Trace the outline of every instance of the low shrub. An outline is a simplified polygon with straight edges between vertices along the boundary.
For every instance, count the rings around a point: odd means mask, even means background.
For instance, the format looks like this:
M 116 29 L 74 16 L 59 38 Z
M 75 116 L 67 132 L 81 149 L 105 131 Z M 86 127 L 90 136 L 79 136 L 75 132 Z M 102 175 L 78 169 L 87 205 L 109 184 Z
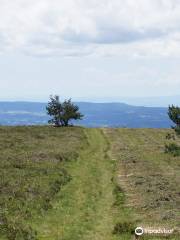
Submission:
M 118 222 L 120 223 L 116 223 L 116 225 L 114 227 L 113 234 L 119 234 L 117 235 L 122 234 L 126 234 L 130 233 L 128 234 L 133 234 L 135 229 L 135 227 L 134 223 L 130 222 Z
M 166 144 L 165 147 L 165 153 L 169 153 L 173 155 L 174 157 L 179 156 L 180 156 L 180 146 L 178 146 L 178 145 L 174 143 L 169 143 L 171 144 Z

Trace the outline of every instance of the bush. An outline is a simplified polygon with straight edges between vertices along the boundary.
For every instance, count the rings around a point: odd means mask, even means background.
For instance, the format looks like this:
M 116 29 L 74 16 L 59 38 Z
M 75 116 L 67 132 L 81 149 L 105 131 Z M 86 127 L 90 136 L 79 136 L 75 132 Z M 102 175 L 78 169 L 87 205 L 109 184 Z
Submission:
M 128 233 L 133 234 L 135 229 L 135 227 L 134 223 L 130 222 L 121 222 L 117 223 L 114 227 L 113 234 L 123 234 Z
M 178 146 L 178 145 L 174 143 L 169 143 L 171 144 L 166 144 L 165 147 L 165 153 L 169 153 L 173 155 L 174 157 L 179 156 L 180 156 L 180 146 Z

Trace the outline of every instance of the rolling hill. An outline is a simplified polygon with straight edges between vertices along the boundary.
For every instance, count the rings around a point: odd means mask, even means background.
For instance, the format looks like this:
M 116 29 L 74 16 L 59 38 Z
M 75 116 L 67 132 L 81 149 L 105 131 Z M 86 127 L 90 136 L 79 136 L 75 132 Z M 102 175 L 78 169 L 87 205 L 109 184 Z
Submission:
M 76 124 L 88 127 L 119 127 L 142 128 L 168 128 L 172 125 L 167 116 L 167 108 L 157 107 L 152 107 L 132 106 L 127 104 L 121 103 L 95 103 L 81 102 L 77 102 L 77 104 L 80 108 L 80 110 L 85 116 L 83 120 Z M 29 102 L 0 102 L 0 125 L 42 125 L 47 124 L 48 118 L 45 111 L 46 103 Z

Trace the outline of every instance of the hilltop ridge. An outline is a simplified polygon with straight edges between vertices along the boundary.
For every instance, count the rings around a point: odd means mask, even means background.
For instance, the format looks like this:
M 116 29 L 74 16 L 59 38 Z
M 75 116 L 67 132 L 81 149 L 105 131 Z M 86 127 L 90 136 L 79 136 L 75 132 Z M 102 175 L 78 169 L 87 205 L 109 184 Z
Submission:
M 80 109 L 80 110 L 85 117 L 82 121 L 77 122 L 78 125 L 89 127 L 119 127 L 142 128 L 170 128 L 171 123 L 167 115 L 167 108 L 159 107 L 152 107 L 134 106 L 123 103 L 102 103 L 80 102 L 76 102 Z M 42 125 L 47 124 L 48 120 L 48 116 L 46 114 L 46 103 L 34 102 L 0 102 L 0 125 Z

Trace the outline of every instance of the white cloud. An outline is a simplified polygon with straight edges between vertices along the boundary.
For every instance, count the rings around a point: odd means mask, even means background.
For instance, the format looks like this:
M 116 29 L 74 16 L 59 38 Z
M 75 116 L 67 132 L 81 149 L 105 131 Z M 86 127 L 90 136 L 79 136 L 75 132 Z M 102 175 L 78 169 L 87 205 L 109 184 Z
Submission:
M 15 50 L 22 51 L 28 54 L 45 55 L 68 55 L 72 56 L 83 55 L 98 54 L 107 56 L 112 55 L 149 56 L 180 56 L 180 0 L 118 0 L 60 0 L 12 0 L 0 0 L 0 51 L 11 51 Z

